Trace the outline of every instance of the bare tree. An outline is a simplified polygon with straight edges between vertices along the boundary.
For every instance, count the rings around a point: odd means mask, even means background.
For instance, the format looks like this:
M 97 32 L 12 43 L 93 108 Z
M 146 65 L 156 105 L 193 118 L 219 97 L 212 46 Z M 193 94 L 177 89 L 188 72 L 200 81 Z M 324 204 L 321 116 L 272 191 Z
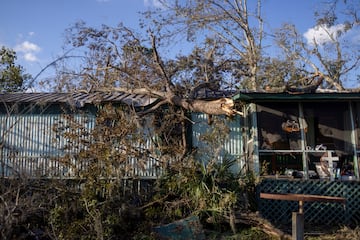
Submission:
M 175 34 L 186 35 L 188 41 L 197 40 L 217 39 L 216 43 L 221 43 L 228 61 L 232 63 L 232 74 L 238 81 L 240 87 L 253 90 L 261 86 L 257 79 L 259 70 L 259 62 L 261 54 L 261 45 L 263 37 L 263 22 L 261 16 L 261 1 L 259 0 L 254 4 L 249 5 L 254 9 L 250 9 L 246 0 L 226 1 L 213 0 L 199 1 L 201 0 L 181 1 L 177 1 L 173 2 L 160 0 L 165 11 L 148 12 L 146 16 L 153 20 L 150 25 L 155 25 L 161 34 L 170 38 L 172 42 Z M 159 19 L 164 19 L 164 21 L 159 21 Z
M 302 35 L 298 32 L 295 26 L 291 24 L 285 24 L 276 34 L 278 44 L 283 50 L 287 60 L 293 62 L 300 71 L 297 79 L 304 79 L 311 81 L 316 77 L 320 76 L 324 81 L 322 86 L 326 88 L 341 91 L 345 90 L 344 83 L 346 77 L 354 77 L 354 72 L 359 66 L 360 55 L 359 54 L 360 48 L 357 42 L 354 42 L 350 35 L 359 29 L 359 20 L 357 16 L 359 9 L 356 4 L 351 5 L 352 0 L 344 2 L 345 6 L 341 11 L 340 6 L 343 1 L 328 1 L 322 5 L 323 8 L 319 11 L 315 11 L 316 25 L 306 33 Z

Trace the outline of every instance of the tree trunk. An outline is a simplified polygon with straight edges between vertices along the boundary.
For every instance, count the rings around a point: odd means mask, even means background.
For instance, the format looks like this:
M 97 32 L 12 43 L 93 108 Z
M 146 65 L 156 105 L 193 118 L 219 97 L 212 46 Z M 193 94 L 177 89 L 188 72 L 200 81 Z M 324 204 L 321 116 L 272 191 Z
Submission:
M 223 98 L 215 100 L 209 100 L 189 99 L 185 99 L 178 96 L 172 96 L 170 100 L 171 103 L 175 105 L 179 106 L 187 110 L 194 112 L 200 112 L 211 115 L 225 115 L 232 116 L 236 114 L 241 114 L 241 113 L 235 110 L 234 107 L 234 102 L 232 99 L 228 98 Z

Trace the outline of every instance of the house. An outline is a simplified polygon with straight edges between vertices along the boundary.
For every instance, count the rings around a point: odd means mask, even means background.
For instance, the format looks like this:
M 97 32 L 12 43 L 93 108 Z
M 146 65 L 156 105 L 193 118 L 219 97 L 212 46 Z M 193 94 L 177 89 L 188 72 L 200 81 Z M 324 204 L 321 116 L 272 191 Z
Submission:
M 319 194 L 331 196 L 346 196 L 347 202 L 345 212 L 342 206 L 327 206 L 328 211 L 322 211 L 323 207 L 316 204 L 307 207 L 306 222 L 326 224 L 341 223 L 355 223 L 360 221 L 360 182 L 347 180 L 359 180 L 360 134 L 360 94 L 352 92 L 332 93 L 298 93 L 239 92 L 231 95 L 237 109 L 243 113 L 232 118 L 221 116 L 228 128 L 226 139 L 218 144 L 214 150 L 219 154 L 219 160 L 229 159 L 235 161 L 234 172 L 252 171 L 263 179 L 257 188 L 257 192 Z M 67 147 L 68 139 L 54 131 L 54 125 L 66 132 L 69 116 L 87 130 L 94 129 L 97 113 L 102 106 L 107 103 L 139 109 L 151 108 L 157 103 L 157 99 L 135 94 L 96 92 L 92 93 L 16 93 L 0 94 L 0 177 L 24 175 L 31 177 L 54 178 L 73 178 L 77 176 L 71 166 L 81 167 L 76 159 L 71 159 L 71 165 L 57 161 L 68 154 L 76 153 L 77 149 Z M 141 154 L 136 157 L 129 157 L 126 164 L 118 167 L 129 167 L 133 170 L 127 177 L 136 177 L 142 179 L 154 179 L 160 176 L 162 172 L 157 157 L 150 154 Z M 207 151 L 201 137 L 212 128 L 207 115 L 202 113 L 191 113 L 188 134 L 192 148 Z M 291 221 L 291 212 L 298 207 L 293 203 L 259 200 L 259 211 L 265 217 L 271 219 L 282 219 L 284 224 Z M 154 139 L 146 138 L 141 144 L 134 147 L 146 153 L 146 149 L 154 148 Z M 144 164 L 138 168 L 139 156 Z M 329 171 L 321 174 L 320 169 Z M 212 99 L 220 96 L 212 95 Z
M 234 167 L 235 172 L 252 170 L 259 176 L 295 177 L 306 179 L 323 177 L 326 178 L 359 179 L 360 133 L 359 119 L 360 113 L 360 94 L 351 92 L 337 93 L 313 93 L 295 94 L 291 93 L 239 92 L 232 97 L 244 115 L 225 119 L 229 128 L 228 138 L 219 149 L 221 158 L 235 159 L 237 163 Z M 1 176 L 9 176 L 20 168 L 29 169 L 30 176 L 37 171 L 37 175 L 48 175 L 41 165 L 52 166 L 52 164 L 44 164 L 51 159 L 63 156 L 66 140 L 57 135 L 53 130 L 53 124 L 66 121 L 64 113 L 70 113 L 84 123 L 86 128 L 93 129 L 98 105 L 109 103 L 129 106 L 139 109 L 150 107 L 156 103 L 157 99 L 134 94 L 97 92 L 96 93 L 16 93 L 0 94 L 0 121 L 1 153 L 2 163 L 0 167 Z M 207 120 L 207 115 L 200 113 L 191 113 L 190 136 L 192 147 L 199 149 L 205 147 L 201 139 L 202 135 L 211 128 Z M 324 157 L 333 157 L 333 175 L 321 175 L 318 167 Z M 66 175 L 64 168 L 61 172 L 51 174 L 57 176 Z M 17 159 L 17 163 L 9 164 L 10 159 Z M 219 97 L 213 94 L 211 98 Z

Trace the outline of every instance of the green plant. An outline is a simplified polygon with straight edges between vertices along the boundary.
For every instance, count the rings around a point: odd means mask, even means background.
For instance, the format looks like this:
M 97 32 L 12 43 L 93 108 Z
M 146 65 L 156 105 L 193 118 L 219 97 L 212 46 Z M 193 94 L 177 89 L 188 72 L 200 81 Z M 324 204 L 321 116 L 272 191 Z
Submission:
M 69 153 L 60 160 L 71 170 L 71 176 L 78 180 L 76 195 L 64 194 L 57 199 L 55 206 L 52 210 L 50 219 L 53 235 L 60 239 L 118 239 L 127 238 L 136 232 L 140 223 L 141 213 L 137 208 L 134 197 L 140 199 L 140 196 L 129 197 L 123 193 L 128 190 L 124 187 L 122 179 L 126 177 L 135 178 L 133 169 L 142 167 L 143 161 L 147 156 L 140 147 L 144 140 L 142 133 L 134 120 L 131 112 L 125 110 L 121 107 L 115 107 L 109 104 L 99 108 L 94 129 L 90 129 L 83 126 L 84 122 L 71 115 L 64 116 L 64 120 L 58 123 L 54 128 L 57 133 L 66 139 L 68 144 L 64 147 Z M 129 159 L 138 159 L 138 165 L 128 165 Z M 63 186 L 62 192 L 72 192 L 70 187 Z M 73 209 L 69 205 L 77 205 Z
M 165 175 L 159 180 L 157 188 L 158 191 L 154 198 L 156 203 L 155 207 L 146 209 L 148 216 L 154 218 L 159 218 L 166 223 L 192 214 L 198 215 L 209 220 L 207 221 L 213 221 L 221 218 L 229 208 L 233 207 L 237 200 L 236 192 L 230 186 L 236 183 L 236 179 L 228 172 L 232 162 L 226 161 L 222 164 L 213 163 L 206 165 L 192 158 L 188 158 L 178 163 L 171 165 Z
M 251 174 L 245 175 L 240 177 L 238 173 L 234 173 L 232 169 L 237 160 L 233 158 L 229 158 L 222 146 L 226 140 L 229 130 L 222 119 L 215 118 L 210 129 L 206 133 L 202 135 L 203 144 L 202 149 L 177 162 L 173 162 L 168 168 L 165 174 L 161 177 L 157 183 L 157 192 L 150 207 L 146 208 L 146 213 L 148 218 L 156 219 L 160 222 L 170 222 L 191 215 L 198 215 L 205 224 L 209 224 L 216 228 L 222 228 L 224 221 L 229 221 L 232 229 L 235 233 L 236 229 L 234 220 L 235 210 L 249 208 L 250 204 L 247 197 L 254 193 L 255 177 Z

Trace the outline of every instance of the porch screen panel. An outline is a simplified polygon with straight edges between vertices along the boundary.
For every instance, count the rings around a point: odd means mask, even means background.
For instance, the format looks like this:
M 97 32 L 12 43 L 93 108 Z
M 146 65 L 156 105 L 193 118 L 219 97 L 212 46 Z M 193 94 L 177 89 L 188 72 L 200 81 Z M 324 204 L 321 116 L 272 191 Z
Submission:
M 310 148 L 314 148 L 321 144 L 329 150 L 334 150 L 340 155 L 352 153 L 353 149 L 351 139 L 351 125 L 349 107 L 348 102 L 333 102 L 329 103 L 303 103 L 304 113 L 304 117 L 308 124 L 311 130 L 306 133 L 307 146 Z
M 258 122 L 259 150 L 298 150 L 302 148 L 300 143 L 301 139 L 299 119 L 298 108 L 297 103 L 265 103 L 258 105 Z
M 303 168 L 302 163 L 301 152 L 302 145 L 300 120 L 299 115 L 299 105 L 295 102 L 290 103 L 284 102 L 274 102 L 270 103 L 261 103 L 257 105 L 257 121 L 259 145 L 259 154 L 260 174 L 265 175 L 272 175 L 277 174 L 282 175 L 286 174 L 288 168 L 292 171 L 298 171 Z M 303 127 L 307 128 L 306 122 Z

